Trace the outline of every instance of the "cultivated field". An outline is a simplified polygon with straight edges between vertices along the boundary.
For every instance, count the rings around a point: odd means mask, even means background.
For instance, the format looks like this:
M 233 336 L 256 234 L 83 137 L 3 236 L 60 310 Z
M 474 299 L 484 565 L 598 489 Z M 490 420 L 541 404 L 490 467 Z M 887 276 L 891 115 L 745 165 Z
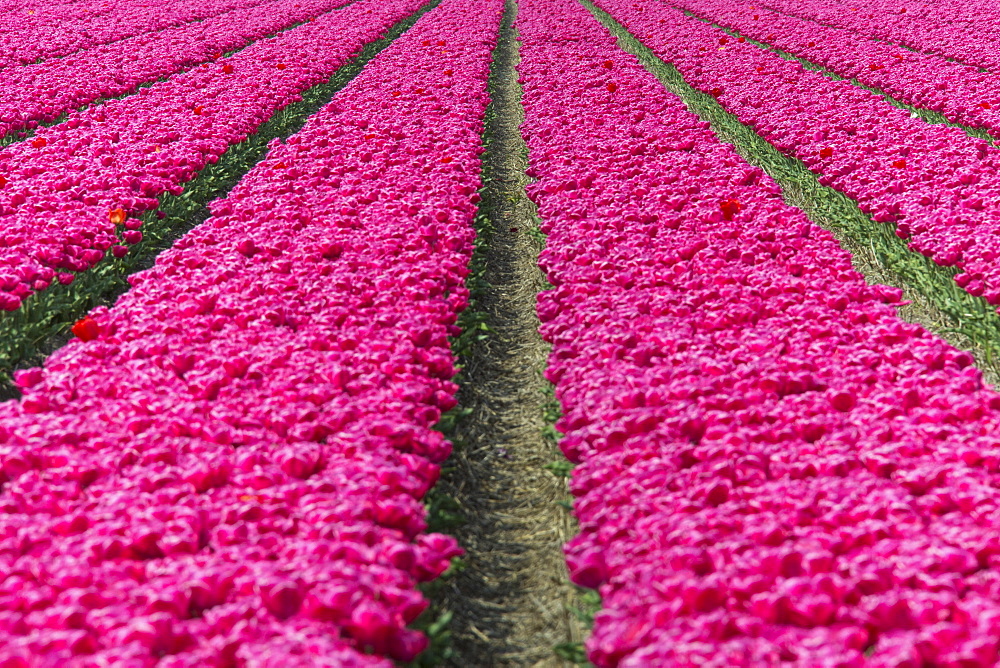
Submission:
M 489 667 L 822 666 L 974 667 L 1000 664 L 1000 392 L 1000 38 L 1000 6 L 958 0 L 69 0 L 0 0 L 0 536 L 0 668 L 407 666 Z

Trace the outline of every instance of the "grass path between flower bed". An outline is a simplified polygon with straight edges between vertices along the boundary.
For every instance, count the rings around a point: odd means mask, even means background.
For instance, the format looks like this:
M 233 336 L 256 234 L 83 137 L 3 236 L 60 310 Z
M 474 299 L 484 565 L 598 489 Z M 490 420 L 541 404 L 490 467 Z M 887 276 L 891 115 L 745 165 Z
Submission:
M 533 205 L 524 192 L 527 149 L 518 129 L 523 116 L 516 69 L 519 42 L 512 26 L 517 7 L 508 0 L 490 80 L 491 105 L 487 113 L 482 197 L 472 278 L 473 301 L 462 324 L 480 335 L 465 337 L 468 345 L 458 351 L 462 362 L 459 419 L 448 431 L 456 449 L 435 492 L 452 500 L 464 521 L 452 531 L 467 553 L 463 564 L 437 595 L 435 603 L 451 613 L 452 645 L 445 666 L 572 666 L 557 655 L 554 646 L 580 642 L 581 630 L 571 610 L 577 606 L 575 587 L 569 582 L 561 547 L 577 530 L 564 504 L 570 499 L 565 479 L 545 467 L 562 458 L 554 440 L 545 436 L 546 412 L 552 413 L 551 393 L 542 373 L 550 348 L 539 336 L 535 305 L 537 292 L 548 287 L 536 262 L 543 240 L 537 229 Z
M 144 240 L 132 246 L 124 258 L 116 259 L 109 252 L 104 260 L 88 271 L 79 273 L 70 285 L 55 284 L 48 289 L 31 295 L 18 311 L 0 314 L 0 341 L 5 342 L 0 352 L 0 399 L 15 398 L 20 394 L 10 381 L 13 370 L 41 364 L 47 356 L 70 338 L 69 330 L 73 323 L 97 305 L 109 305 L 130 288 L 127 276 L 152 266 L 158 253 L 168 248 L 179 238 L 209 217 L 208 203 L 228 193 L 254 165 L 266 156 L 269 142 L 275 139 L 284 139 L 299 131 L 310 117 L 359 74 L 367 63 L 408 29 L 425 13 L 437 5 L 441 0 L 430 0 L 415 13 L 399 22 L 381 39 L 368 43 L 358 55 L 346 63 L 326 82 L 303 91 L 301 100 L 278 111 L 253 135 L 242 142 L 231 146 L 216 164 L 207 166 L 198 176 L 184 185 L 184 192 L 177 196 L 166 194 L 160 197 L 161 219 L 152 211 L 142 215 Z
M 855 268 L 871 282 L 900 287 L 912 304 L 898 309 L 902 318 L 922 325 L 956 347 L 970 351 L 990 383 L 1000 382 L 1000 315 L 985 299 L 974 297 L 953 282 L 957 269 L 942 267 L 920 254 L 910 250 L 905 241 L 896 236 L 894 225 L 875 222 L 859 208 L 856 202 L 839 191 L 821 184 L 802 162 L 783 153 L 727 111 L 712 97 L 689 86 L 673 65 L 663 61 L 612 17 L 588 0 L 580 0 L 618 39 L 623 49 L 637 56 L 644 67 L 659 78 L 670 91 L 679 96 L 692 111 L 708 123 L 722 141 L 730 143 L 746 161 L 765 170 L 781 187 L 785 202 L 802 210 L 815 222 L 830 231 L 852 255 Z

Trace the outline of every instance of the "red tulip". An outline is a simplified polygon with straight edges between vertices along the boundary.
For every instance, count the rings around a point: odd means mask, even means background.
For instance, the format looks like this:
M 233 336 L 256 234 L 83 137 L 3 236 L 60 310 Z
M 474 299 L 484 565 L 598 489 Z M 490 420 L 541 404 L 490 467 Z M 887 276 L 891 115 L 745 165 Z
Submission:
M 84 318 L 77 321 L 71 329 L 72 333 L 78 338 L 84 341 L 90 341 L 98 338 L 100 331 L 100 327 L 96 320 L 89 316 L 85 316 Z
M 110 222 L 115 225 L 120 225 L 125 222 L 127 215 L 125 211 L 121 208 L 116 208 L 110 212 L 109 217 Z
M 738 200 L 732 199 L 726 199 L 721 202 L 720 206 L 725 220 L 732 220 L 738 212 L 739 212 L 743 209 L 743 205 Z

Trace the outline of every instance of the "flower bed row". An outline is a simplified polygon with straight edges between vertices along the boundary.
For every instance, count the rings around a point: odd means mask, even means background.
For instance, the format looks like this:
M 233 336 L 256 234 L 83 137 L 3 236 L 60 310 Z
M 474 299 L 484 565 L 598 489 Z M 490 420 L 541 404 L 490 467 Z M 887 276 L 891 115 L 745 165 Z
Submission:
M 891 0 L 867 0 L 863 3 L 846 4 L 824 0 L 765 0 L 764 6 L 795 16 L 850 30 L 867 37 L 899 44 L 923 53 L 952 58 L 965 64 L 1000 72 L 1000 58 L 994 45 L 1000 37 L 1000 12 L 991 6 L 973 2 L 940 3 L 898 2 Z
M 438 576 L 459 551 L 451 538 L 427 533 L 421 498 L 434 483 L 451 446 L 431 427 L 455 403 L 454 366 L 447 339 L 469 295 L 463 283 L 472 250 L 487 77 L 502 7 L 500 0 L 445 0 L 381 54 L 300 132 L 273 149 L 226 198 L 213 204 L 214 216 L 159 257 L 154 268 L 131 277 L 134 287 L 112 309 L 99 309 L 73 327 L 78 338 L 49 358 L 44 368 L 18 373 L 24 399 L 0 405 L 0 562 L 6 577 L 0 585 L 0 661 L 3 665 L 254 666 L 386 666 L 412 659 L 427 643 L 420 633 L 406 628 L 426 606 L 415 585 Z
M 62 114 L 100 99 L 120 96 L 132 92 L 142 84 L 172 75 L 184 69 L 213 59 L 228 51 L 239 48 L 294 24 L 307 20 L 344 4 L 342 0 L 277 0 L 264 5 L 239 8 L 208 19 L 133 37 L 112 44 L 95 47 L 65 58 L 50 59 L 37 64 L 0 70 L 0 87 L 4 92 L 0 105 L 0 136 L 36 127 L 40 123 L 54 120 Z
M 157 197 L 166 192 L 179 196 L 183 184 L 236 143 L 246 138 L 278 110 L 299 99 L 301 91 L 326 80 L 367 42 L 377 39 L 398 21 L 417 10 L 421 0 L 391 0 L 387 2 L 359 2 L 269 39 L 259 41 L 228 58 L 220 59 L 140 90 L 139 94 L 72 113 L 65 122 L 38 131 L 33 139 L 0 149 L 0 309 L 16 310 L 31 292 L 44 289 L 55 280 L 70 282 L 75 272 L 88 270 L 110 252 L 119 256 L 127 252 L 127 245 L 141 240 L 140 221 L 129 216 L 158 207 Z
M 599 588 L 604 604 L 587 649 L 597 666 L 930 665 L 992 665 L 997 661 L 1000 547 L 995 532 L 998 511 L 1000 395 L 985 388 L 971 357 L 896 316 L 897 290 L 867 284 L 831 235 L 782 202 L 776 185 L 723 144 L 573 0 L 521 0 L 517 26 L 523 43 L 520 67 L 532 187 L 549 241 L 540 262 L 554 288 L 539 297 L 543 336 L 554 345 L 547 373 L 564 408 L 562 449 L 576 466 L 572 486 L 581 533 L 567 548 L 571 576 L 580 585 Z
M 955 281 L 972 295 L 984 297 L 990 304 L 1000 305 L 1000 212 L 989 203 L 1000 194 L 1000 150 L 956 128 L 929 124 L 892 105 L 878 95 L 843 80 L 836 81 L 749 43 L 742 43 L 724 31 L 659 3 L 639 8 L 623 0 L 601 0 L 602 6 L 662 59 L 674 65 L 692 87 L 715 97 L 723 107 L 784 153 L 802 161 L 825 184 L 853 198 L 876 222 L 894 223 L 899 236 L 910 239 L 909 246 L 941 265 L 962 268 Z
M 844 29 L 833 28 L 756 6 L 749 0 L 735 3 L 722 0 L 671 0 L 671 4 L 692 12 L 700 17 L 736 31 L 745 36 L 822 66 L 831 72 L 880 90 L 909 105 L 938 112 L 954 123 L 987 130 L 995 137 L 1000 138 L 1000 84 L 994 74 L 980 72 L 978 68 L 950 61 L 942 57 L 918 53 L 881 41 L 866 38 Z
M 268 0 L 182 0 L 166 3 L 144 2 L 107 2 L 103 0 L 86 0 L 82 2 L 68 3 L 48 8 L 36 5 L 0 14 L 0 68 L 12 67 L 34 63 L 38 60 L 65 56 L 97 45 L 108 44 L 134 36 L 209 18 L 232 10 L 261 4 Z

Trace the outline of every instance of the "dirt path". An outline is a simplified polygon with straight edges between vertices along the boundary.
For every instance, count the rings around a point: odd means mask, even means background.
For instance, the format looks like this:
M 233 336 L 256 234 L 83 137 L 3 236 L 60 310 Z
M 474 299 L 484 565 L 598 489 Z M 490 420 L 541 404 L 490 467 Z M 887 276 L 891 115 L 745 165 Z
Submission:
M 565 482 L 543 467 L 563 456 L 543 435 L 547 383 L 541 374 L 550 348 L 538 335 L 535 296 L 546 285 L 536 262 L 541 245 L 532 204 L 525 195 L 526 147 L 518 130 L 523 116 L 516 70 L 519 42 L 511 25 L 517 8 L 512 0 L 508 1 L 491 82 L 493 109 L 487 121 L 488 150 L 484 156 L 487 185 L 481 210 L 486 215 L 484 256 L 486 288 L 478 295 L 477 308 L 484 313 L 490 333 L 465 356 L 460 403 L 471 413 L 460 422 L 453 436 L 458 444 L 440 488 L 460 502 L 466 523 L 454 532 L 467 552 L 467 568 L 456 575 L 442 595 L 443 605 L 454 613 L 452 666 L 568 666 L 553 651 L 554 645 L 580 640 L 580 631 L 567 607 L 574 604 L 575 593 L 566 575 L 561 545 L 576 532 L 569 514 L 558 502 L 569 500 Z

